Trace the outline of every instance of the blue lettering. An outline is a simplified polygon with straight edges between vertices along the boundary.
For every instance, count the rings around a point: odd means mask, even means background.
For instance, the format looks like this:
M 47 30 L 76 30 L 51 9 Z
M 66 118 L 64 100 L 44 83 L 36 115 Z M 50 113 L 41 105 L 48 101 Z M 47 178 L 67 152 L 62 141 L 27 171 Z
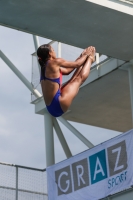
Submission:
M 114 183 L 115 183 L 115 179 L 113 177 L 112 180 L 112 188 Z
M 121 177 L 120 175 L 119 178 L 120 182 L 122 182 Z
M 119 176 L 117 176 L 115 180 L 116 185 L 118 185 L 117 179 L 117 177 L 119 181 Z
M 122 181 L 123 181 L 123 178 L 124 174 L 121 174 L 120 176 Z
M 109 179 L 108 182 L 109 185 L 108 186 L 109 190 L 111 187 L 111 179 Z
M 113 187 L 118 185 L 122 182 L 126 180 L 127 172 L 126 170 L 125 172 L 120 174 L 120 175 L 108 180 L 108 189 L 113 188 Z
M 127 172 L 126 170 L 125 175 L 125 179 L 126 181 Z

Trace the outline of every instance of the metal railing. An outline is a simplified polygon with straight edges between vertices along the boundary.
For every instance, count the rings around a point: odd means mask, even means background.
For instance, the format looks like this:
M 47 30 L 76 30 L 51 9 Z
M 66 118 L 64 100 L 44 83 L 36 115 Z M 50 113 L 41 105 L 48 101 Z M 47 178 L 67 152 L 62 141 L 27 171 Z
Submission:
M 48 200 L 47 190 L 47 186 L 46 169 L 40 169 L 28 167 L 17 165 L 4 163 L 0 163 L 0 199 L 3 200 L 30 200 L 28 199 L 37 200 Z
M 126 3 L 130 3 L 133 4 L 133 0 L 118 0 Z

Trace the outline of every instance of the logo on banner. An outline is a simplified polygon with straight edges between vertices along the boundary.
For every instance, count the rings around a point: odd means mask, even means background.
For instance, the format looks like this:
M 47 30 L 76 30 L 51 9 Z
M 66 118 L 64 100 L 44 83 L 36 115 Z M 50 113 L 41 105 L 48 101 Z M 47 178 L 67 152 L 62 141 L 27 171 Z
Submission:
M 90 166 L 91 178 L 91 184 L 93 184 L 102 180 L 103 180 L 107 178 L 107 170 L 106 159 L 106 155 L 105 150 L 103 150 L 89 157 Z
M 77 162 L 75 162 L 70 165 L 55 171 L 55 178 L 57 185 L 58 192 L 58 196 L 64 194 L 68 194 L 74 191 L 76 191 L 83 188 L 96 183 L 105 179 L 109 178 L 108 183 L 108 188 L 110 188 L 116 185 L 125 180 L 126 180 L 126 173 L 128 172 L 123 173 L 123 171 L 127 169 L 127 156 L 126 145 L 125 140 L 121 142 L 110 147 L 106 149 L 104 149 L 84 159 Z M 113 175 L 117 175 L 116 178 L 111 178 L 111 176 L 115 176 Z

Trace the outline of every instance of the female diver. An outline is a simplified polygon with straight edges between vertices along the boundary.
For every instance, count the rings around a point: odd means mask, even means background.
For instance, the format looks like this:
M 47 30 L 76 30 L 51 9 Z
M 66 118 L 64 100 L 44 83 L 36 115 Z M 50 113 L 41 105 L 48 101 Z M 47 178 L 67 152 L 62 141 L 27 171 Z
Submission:
M 86 80 L 89 74 L 91 66 L 95 59 L 95 48 L 91 46 L 84 50 L 83 52 L 77 60 L 72 62 L 71 61 L 67 61 L 61 58 L 56 58 L 56 55 L 54 49 L 48 44 L 44 44 L 39 47 L 37 51 L 38 60 L 41 67 L 41 78 L 40 80 L 44 99 L 47 109 L 52 116 L 57 117 L 61 116 L 61 115 L 67 111 L 71 104 L 74 98 L 77 94 L 79 90 L 80 85 Z M 61 87 L 62 81 L 62 75 L 67 75 L 71 73 L 75 68 L 76 68 L 75 72 L 70 80 L 67 82 L 62 86 Z

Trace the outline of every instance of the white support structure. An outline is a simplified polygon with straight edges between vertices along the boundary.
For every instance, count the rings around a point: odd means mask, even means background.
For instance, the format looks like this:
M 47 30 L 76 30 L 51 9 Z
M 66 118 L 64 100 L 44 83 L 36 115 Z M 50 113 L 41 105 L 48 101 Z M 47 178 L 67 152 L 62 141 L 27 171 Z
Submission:
M 61 58 L 61 44 L 62 43 L 58 42 L 58 58 Z
M 46 158 L 46 165 L 47 167 L 51 165 L 55 164 L 54 146 L 54 142 L 53 129 L 53 117 L 47 112 L 45 112 L 44 116 L 45 132 L 45 142 Z
M 33 34 L 33 38 L 35 49 L 36 52 L 37 50 L 38 49 L 40 45 L 39 41 L 39 37 L 34 35 Z M 39 62 L 38 65 L 39 73 L 41 70 L 40 69 Z
M 133 64 L 130 64 L 128 70 L 129 76 L 129 80 L 130 92 L 131 104 L 132 118 L 132 127 L 133 125 Z
M 97 0 L 87 0 L 85 1 L 92 2 L 94 4 L 98 4 L 98 5 L 106 7 L 110 9 L 118 11 L 129 15 L 133 15 L 132 6 L 133 8 L 132 1 L 133 0 L 108 0 L 110 1 L 104 0 L 101 1 Z
M 39 90 L 34 89 L 31 84 L 23 75 L 15 66 L 4 54 L 0 49 L 0 56 L 2 59 L 9 67 L 16 75 L 25 85 L 36 97 L 42 97 L 42 95 L 37 91 Z
M 98 73 L 98 78 L 100 75 L 99 71 L 98 68 L 99 70 L 99 65 L 98 65 L 100 62 L 100 58 L 99 53 L 96 53 L 96 61 Z
M 72 154 L 69 148 L 64 136 L 60 127 L 56 118 L 53 118 L 54 127 L 59 140 L 65 153 L 67 158 L 69 158 L 73 155 Z
M 39 41 L 39 40 L 38 36 L 33 35 L 33 38 L 35 49 L 36 52 L 39 46 L 40 46 Z
M 100 61 L 100 58 L 99 53 L 96 53 L 96 63 L 97 65 Z
M 94 145 L 88 140 L 77 130 L 67 121 L 62 117 L 60 117 L 58 118 L 60 122 L 64 124 L 71 132 L 83 142 L 86 146 L 90 148 L 94 147 Z

